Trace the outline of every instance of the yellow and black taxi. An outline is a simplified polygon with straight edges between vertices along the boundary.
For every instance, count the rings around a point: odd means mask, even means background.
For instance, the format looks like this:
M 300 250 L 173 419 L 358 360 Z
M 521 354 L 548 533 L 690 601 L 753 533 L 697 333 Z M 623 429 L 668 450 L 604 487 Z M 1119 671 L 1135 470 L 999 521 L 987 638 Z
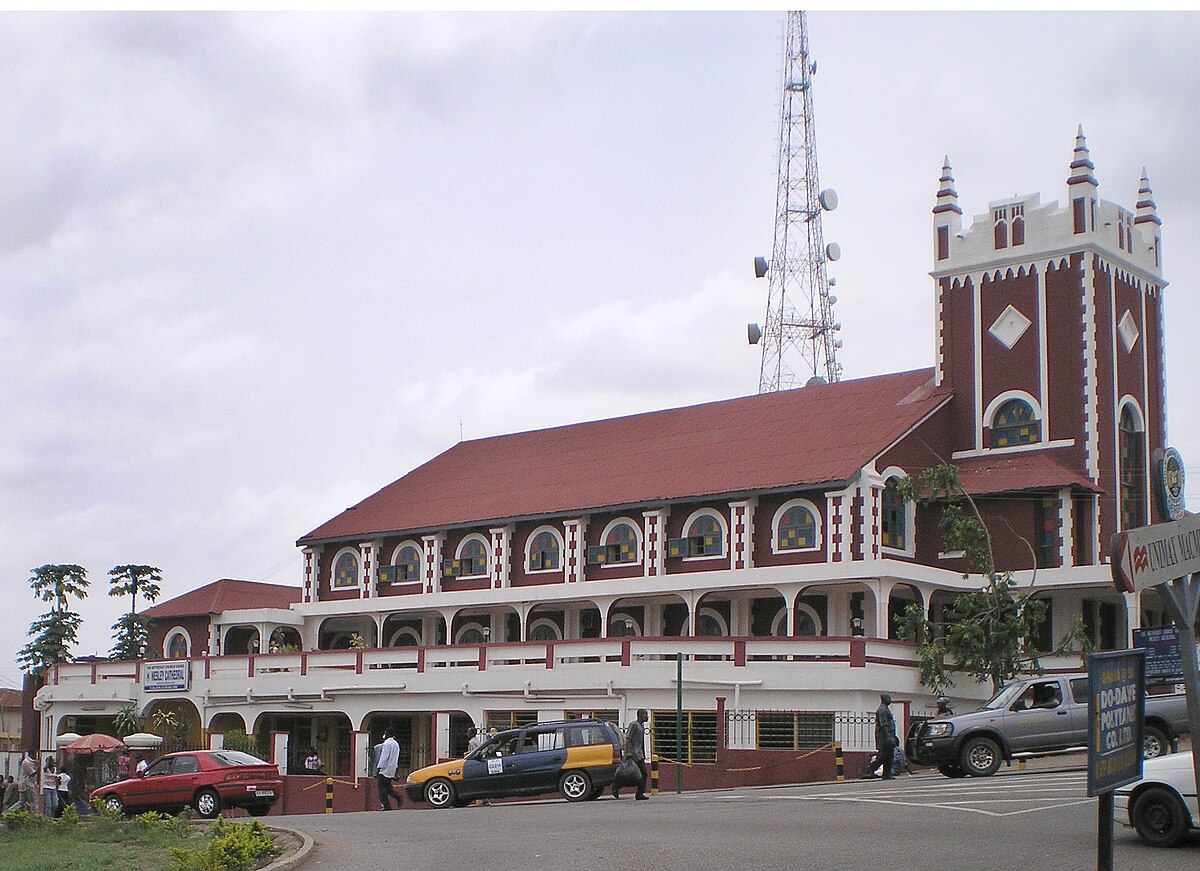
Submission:
M 405 790 L 411 801 L 423 801 L 435 808 L 461 807 L 476 799 L 545 794 L 557 791 L 567 800 L 573 802 L 596 798 L 611 782 L 622 755 L 622 736 L 613 724 L 600 720 L 583 719 L 542 723 L 497 733 L 464 758 L 441 763 L 413 771 L 406 780 Z

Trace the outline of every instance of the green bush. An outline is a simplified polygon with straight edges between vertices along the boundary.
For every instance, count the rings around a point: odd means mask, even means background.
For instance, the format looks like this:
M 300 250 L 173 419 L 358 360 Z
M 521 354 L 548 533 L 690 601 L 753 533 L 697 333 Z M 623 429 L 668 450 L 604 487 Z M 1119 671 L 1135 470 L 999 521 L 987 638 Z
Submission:
M 227 822 L 222 818 L 218 818 L 211 828 L 212 841 L 203 849 L 172 849 L 173 864 L 171 871 L 250 871 L 258 865 L 260 860 L 278 853 L 272 837 L 260 822 L 255 821 L 248 825 Z
M 14 808 L 4 813 L 3 818 L 6 828 L 16 831 L 40 830 L 52 824 L 52 820 L 43 814 L 35 812 L 30 812 L 20 808 Z
M 78 825 L 80 821 L 79 815 L 73 802 L 66 805 L 63 809 L 61 814 L 54 822 L 55 825 L 61 827 L 73 827 Z

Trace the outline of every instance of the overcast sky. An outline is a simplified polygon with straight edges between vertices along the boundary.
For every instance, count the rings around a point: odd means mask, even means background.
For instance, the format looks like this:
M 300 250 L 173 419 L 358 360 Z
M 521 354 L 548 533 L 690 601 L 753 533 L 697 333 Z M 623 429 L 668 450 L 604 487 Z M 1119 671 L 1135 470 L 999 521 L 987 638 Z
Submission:
M 751 394 L 758 389 L 759 352 L 746 344 L 745 322 L 763 320 L 767 283 L 753 279 L 752 257 L 772 250 L 783 12 L 747 14 L 0 15 L 0 590 L 12 611 L 0 638 L 0 685 L 20 681 L 14 658 L 31 620 L 44 609 L 26 585 L 32 568 L 47 563 L 81 563 L 93 580 L 77 654 L 106 654 L 123 602 L 106 597 L 108 568 L 127 562 L 161 566 L 165 599 L 222 577 L 300 584 L 299 536 L 460 440 Z M 1164 221 L 1170 439 L 1188 462 L 1190 507 L 1200 504 L 1200 417 L 1188 351 L 1200 318 L 1200 177 L 1195 143 L 1200 142 L 1200 18 L 1193 14 L 814 14 L 809 17 L 821 182 L 841 197 L 823 229 L 844 251 L 835 267 L 846 379 L 932 365 L 931 213 L 943 156 L 949 153 L 967 223 L 993 200 L 1036 191 L 1062 203 L 1077 124 L 1084 124 L 1102 196 L 1132 208 L 1144 164 Z

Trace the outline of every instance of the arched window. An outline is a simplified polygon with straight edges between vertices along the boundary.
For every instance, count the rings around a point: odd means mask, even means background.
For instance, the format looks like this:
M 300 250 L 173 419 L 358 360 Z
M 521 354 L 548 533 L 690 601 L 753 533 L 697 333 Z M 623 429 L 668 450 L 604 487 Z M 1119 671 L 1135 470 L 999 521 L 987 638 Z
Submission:
M 455 558 L 443 560 L 443 576 L 448 577 L 468 577 L 485 576 L 488 572 L 488 545 L 481 536 L 475 535 L 463 540 L 460 544 Z
M 622 520 L 613 522 L 606 531 L 599 546 L 588 547 L 588 565 L 612 565 L 636 563 L 640 560 L 638 531 L 631 523 Z
M 775 552 L 815 550 L 820 546 L 819 530 L 815 505 L 806 501 L 796 500 L 781 507 L 780 512 L 776 515 L 775 528 Z
M 889 477 L 881 494 L 880 519 L 880 542 L 883 547 L 899 550 L 907 550 L 909 541 L 906 505 L 899 495 L 897 488 L 899 478 Z
M 1146 482 L 1144 436 L 1132 405 L 1127 403 L 1122 409 L 1119 424 L 1120 474 L 1120 501 L 1122 530 L 1146 525 Z
M 388 642 L 388 647 L 396 648 L 421 646 L 421 641 L 416 629 L 409 627 L 403 627 L 393 632 Z
M 720 557 L 725 555 L 725 539 L 724 528 L 719 518 L 712 512 L 704 511 L 694 514 L 685 528 L 685 538 L 668 540 L 668 557 Z
M 529 542 L 527 564 L 529 572 L 560 570 L 560 562 L 561 544 L 558 534 L 553 529 L 544 529 L 533 536 Z
M 490 636 L 490 630 L 475 621 L 462 626 L 457 633 L 455 639 L 455 644 L 482 644 L 486 643 Z
M 815 610 L 805 603 L 797 603 L 793 637 L 811 637 L 820 635 L 820 620 Z M 779 637 L 785 637 L 787 632 L 786 609 L 781 608 L 774 619 L 772 626 L 772 635 Z
M 640 636 L 641 632 L 637 622 L 630 615 L 620 612 L 610 615 L 609 624 L 609 637 L 629 637 Z
M 421 549 L 413 543 L 404 543 L 393 552 L 392 565 L 379 567 L 379 579 L 381 583 L 391 583 L 410 582 L 419 580 L 422 557 Z
M 186 631 L 181 628 L 175 628 L 167 635 L 164 652 L 167 659 L 187 659 L 190 655 L 190 639 Z
M 696 636 L 717 637 L 723 637 L 729 635 L 725 620 L 717 611 L 711 608 L 702 608 L 697 612 L 696 627 Z
M 335 560 L 331 586 L 335 589 L 358 586 L 359 563 L 357 555 L 353 550 L 345 550 L 339 554 Z
M 994 448 L 1037 443 L 1040 439 L 1040 426 L 1029 403 L 1021 399 L 1011 399 L 1001 404 L 992 418 L 990 446 Z
M 527 632 L 527 640 L 531 642 L 539 642 L 543 643 L 558 640 L 560 640 L 562 636 L 558 626 L 554 621 L 547 618 L 539 618 L 532 621 Z

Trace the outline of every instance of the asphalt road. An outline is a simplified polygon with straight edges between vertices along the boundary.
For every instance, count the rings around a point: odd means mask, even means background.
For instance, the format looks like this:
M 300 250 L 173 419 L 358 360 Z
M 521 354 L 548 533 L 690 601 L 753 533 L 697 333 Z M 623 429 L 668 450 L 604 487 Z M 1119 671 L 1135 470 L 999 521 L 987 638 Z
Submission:
M 571 805 L 558 799 L 436 811 L 408 807 L 404 811 L 286 817 L 288 826 L 311 833 L 318 846 L 305 866 L 306 871 L 369 871 L 373 869 L 480 869 L 484 871 L 546 871 L 575 868 L 599 871 L 637 869 L 809 869 L 863 871 L 874 869 L 917 869 L 1071 871 L 1096 868 L 1097 801 L 1086 796 L 1086 775 L 1081 771 L 1005 771 L 991 778 L 950 780 L 929 772 L 891 782 L 873 781 L 661 795 L 651 801 L 636 803 L 627 797 Z M 1116 826 L 1114 869 L 1169 871 L 1200 868 L 1200 833 L 1176 851 L 1144 847 L 1130 828 Z

